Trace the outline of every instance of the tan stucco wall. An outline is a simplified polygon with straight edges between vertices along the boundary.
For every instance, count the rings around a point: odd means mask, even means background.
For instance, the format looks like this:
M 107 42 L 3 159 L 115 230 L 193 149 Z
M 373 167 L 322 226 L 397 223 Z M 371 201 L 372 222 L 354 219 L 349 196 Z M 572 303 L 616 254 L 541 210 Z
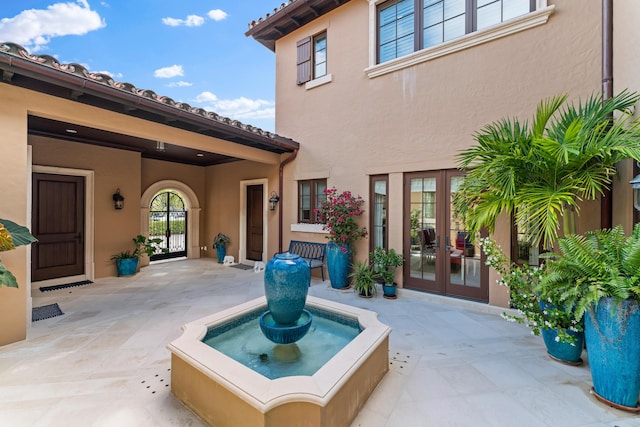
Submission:
M 368 197 L 368 176 L 374 174 L 390 174 L 389 211 L 388 225 L 392 234 L 401 232 L 402 179 L 395 178 L 406 172 L 456 168 L 455 154 L 473 143 L 472 135 L 488 123 L 509 115 L 528 120 L 542 98 L 564 93 L 569 93 L 571 100 L 600 91 L 601 29 L 601 2 L 582 2 L 565 0 L 551 2 L 557 7 L 546 24 L 378 77 L 370 79 L 364 71 L 369 66 L 369 2 L 359 1 L 349 2 L 278 41 L 276 47 L 276 132 L 301 142 L 301 149 L 296 160 L 285 169 L 285 198 L 297 195 L 296 180 L 328 177 L 328 185 Z M 308 90 L 296 84 L 296 41 L 327 30 L 327 67 L 333 81 Z M 295 206 L 288 206 L 285 211 L 284 228 L 285 240 L 297 236 L 288 230 L 290 225 L 298 220 Z M 490 285 L 490 302 L 504 306 L 504 292 Z M 360 259 L 367 256 L 368 241 L 359 241 L 357 248 Z M 401 241 L 394 235 L 389 242 L 392 247 L 401 248 Z M 368 212 L 362 224 L 368 224 Z M 597 219 L 600 214 L 590 211 Z
M 204 243 L 207 247 L 207 254 L 202 256 L 215 258 L 216 254 L 212 244 L 213 237 L 220 232 L 230 237 L 232 243 L 227 246 L 227 255 L 234 256 L 236 262 L 239 261 L 240 222 L 244 220 L 243 211 L 238 215 L 241 204 L 240 196 L 241 192 L 240 181 L 267 179 L 267 184 L 264 190 L 269 196 L 273 190 L 278 194 L 278 165 L 268 165 L 247 161 L 241 161 L 206 168 L 206 201 L 203 208 L 206 210 Z M 274 211 L 267 211 L 267 221 L 264 228 L 268 242 L 267 253 L 263 255 L 267 261 L 277 252 L 278 238 L 278 210 Z M 284 201 L 278 204 L 279 209 L 288 202 Z

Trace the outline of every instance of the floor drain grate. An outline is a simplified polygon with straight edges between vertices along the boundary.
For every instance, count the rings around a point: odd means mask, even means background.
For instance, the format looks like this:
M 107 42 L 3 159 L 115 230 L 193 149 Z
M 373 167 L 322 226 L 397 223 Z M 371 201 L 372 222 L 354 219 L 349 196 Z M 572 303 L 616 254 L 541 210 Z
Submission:
M 170 380 L 169 382 L 170 374 L 170 367 L 166 371 L 160 374 L 156 373 L 150 380 L 142 380 L 141 382 L 142 386 L 152 394 L 155 394 L 159 391 L 170 387 Z
M 402 353 L 397 351 L 389 351 L 389 361 L 390 369 L 393 369 L 399 372 L 406 371 L 410 366 L 413 362 L 411 354 Z

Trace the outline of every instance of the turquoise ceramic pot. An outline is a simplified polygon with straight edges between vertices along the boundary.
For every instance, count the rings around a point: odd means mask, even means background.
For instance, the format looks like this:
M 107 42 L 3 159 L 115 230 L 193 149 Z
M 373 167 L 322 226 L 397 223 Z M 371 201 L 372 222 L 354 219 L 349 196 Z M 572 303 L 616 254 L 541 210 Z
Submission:
M 224 259 L 226 255 L 226 245 L 222 244 L 216 244 L 216 248 L 218 263 L 223 263 Z
M 138 264 L 138 258 L 126 258 L 124 259 L 117 259 L 116 264 L 118 276 L 128 276 L 133 275 L 137 272 Z
M 558 335 L 557 330 L 546 329 L 542 329 L 542 334 L 549 356 L 555 360 L 560 362 L 574 365 L 582 363 L 581 355 L 584 347 L 584 332 L 574 332 L 570 330 L 567 330 L 568 333 L 576 338 L 574 345 L 556 341 Z
M 638 399 L 640 392 L 640 309 L 638 301 L 630 300 L 616 301 L 612 298 L 601 298 L 596 306 L 585 313 L 585 335 L 594 390 L 597 396 L 624 409 L 635 410 L 638 406 Z
M 346 288 L 350 285 L 348 279 L 351 263 L 351 248 L 349 244 L 339 245 L 333 242 L 329 242 L 327 245 L 327 267 L 329 274 L 331 286 L 335 289 L 341 289 Z
M 281 325 L 289 325 L 295 323 L 300 317 L 304 308 L 310 282 L 310 271 L 309 264 L 297 254 L 292 254 L 287 252 L 275 255 L 267 264 L 265 268 L 264 285 L 268 308 L 274 321 Z

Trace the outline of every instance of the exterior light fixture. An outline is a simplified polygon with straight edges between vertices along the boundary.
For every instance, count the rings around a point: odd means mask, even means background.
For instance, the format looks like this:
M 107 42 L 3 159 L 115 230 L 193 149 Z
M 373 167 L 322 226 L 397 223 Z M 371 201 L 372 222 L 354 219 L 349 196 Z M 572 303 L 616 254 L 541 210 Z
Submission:
M 116 210 L 120 210 L 123 209 L 124 205 L 124 197 L 120 194 L 120 190 L 119 187 L 113 195 L 112 198 L 114 202 L 115 208 Z
M 630 182 L 631 185 L 633 190 L 633 200 L 634 208 L 639 211 L 640 211 L 640 175 L 636 175 Z
M 271 196 L 269 199 L 269 208 L 271 211 L 275 211 L 277 205 L 280 200 L 280 198 L 274 190 L 271 194 Z

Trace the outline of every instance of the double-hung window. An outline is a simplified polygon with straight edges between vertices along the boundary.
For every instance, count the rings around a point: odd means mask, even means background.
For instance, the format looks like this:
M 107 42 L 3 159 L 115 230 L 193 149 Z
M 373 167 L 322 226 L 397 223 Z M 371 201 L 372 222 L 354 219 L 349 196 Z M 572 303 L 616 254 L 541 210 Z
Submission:
M 298 206 L 298 223 L 318 223 L 315 211 L 326 198 L 326 194 L 324 190 L 327 188 L 327 184 L 326 179 L 316 179 L 312 180 L 298 181 L 298 193 L 299 197 Z
M 323 32 L 312 37 L 307 37 L 297 42 L 297 84 L 300 85 L 310 81 L 327 75 L 327 33 Z
M 411 53 L 415 51 L 428 48 L 528 13 L 535 10 L 536 0 L 390 0 L 379 5 L 377 10 L 378 46 L 377 62 L 382 63 Z

